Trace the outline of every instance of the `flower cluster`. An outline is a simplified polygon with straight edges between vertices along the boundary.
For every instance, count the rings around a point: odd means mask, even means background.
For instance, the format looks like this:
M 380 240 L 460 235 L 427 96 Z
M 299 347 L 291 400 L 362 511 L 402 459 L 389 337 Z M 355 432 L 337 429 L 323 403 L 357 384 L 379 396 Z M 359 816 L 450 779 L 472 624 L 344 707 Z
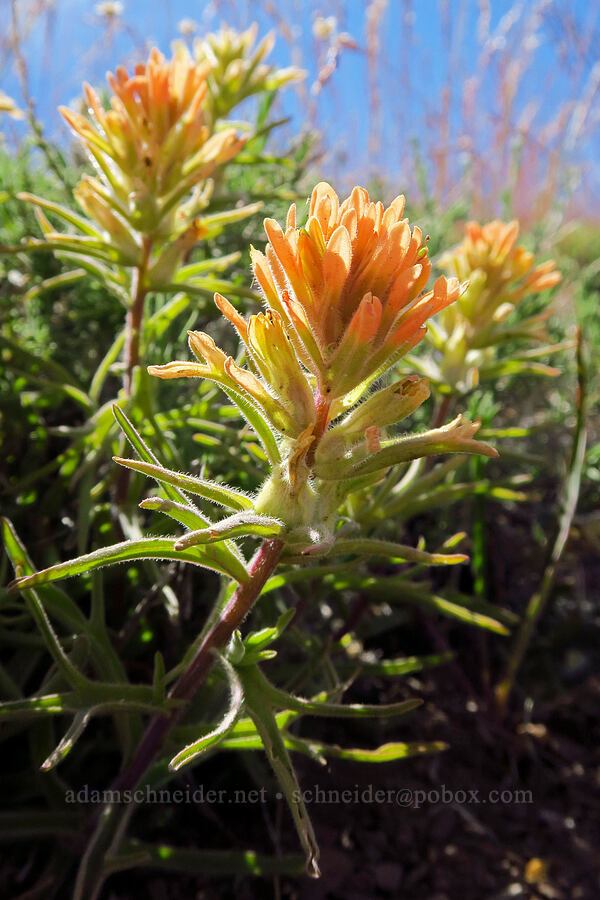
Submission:
M 356 187 L 342 205 L 328 183 L 320 183 L 311 195 L 308 221 L 303 228 L 296 228 L 296 207 L 289 208 L 285 233 L 272 218 L 264 222 L 269 242 L 265 254 L 252 250 L 254 273 L 269 305 L 289 323 L 299 342 L 303 361 L 316 376 L 319 390 L 331 400 L 345 396 L 363 382 L 372 380 L 423 338 L 425 320 L 458 298 L 459 281 L 440 277 L 431 292 L 421 294 L 430 276 L 431 265 L 421 230 L 416 226 L 411 230 L 407 220 L 402 218 L 405 197 L 397 197 L 386 210 L 381 203 L 372 203 L 365 188 Z
M 456 247 L 441 256 L 439 263 L 442 270 L 468 284 L 457 303 L 444 311 L 428 336 L 441 355 L 438 365 L 440 380 L 452 390 L 464 390 L 476 384 L 480 378 L 495 371 L 496 349 L 502 342 L 512 338 L 526 338 L 530 340 L 546 340 L 547 336 L 541 325 L 550 314 L 549 310 L 520 322 L 516 328 L 504 323 L 524 297 L 554 287 L 562 278 L 552 259 L 536 266 L 533 254 L 517 243 L 519 221 L 504 223 L 497 220 L 483 225 L 473 222 L 466 223 L 464 240 Z
M 101 275 L 107 286 L 128 306 L 131 293 L 139 285 L 117 267 L 141 270 L 143 290 L 170 291 L 174 280 L 180 282 L 181 267 L 190 250 L 202 239 L 218 232 L 224 223 L 245 217 L 260 208 L 260 203 L 211 215 L 205 214 L 212 191 L 211 175 L 238 154 L 247 139 L 231 127 L 214 128 L 209 91 L 210 61 L 197 62 L 183 44 L 178 44 L 170 60 L 153 47 L 146 62 L 138 64 L 131 73 L 121 66 L 107 76 L 111 91 L 107 108 L 89 83 L 83 86 L 87 115 L 61 106 L 62 115 L 80 140 L 95 166 L 96 176 L 84 175 L 73 194 L 87 218 L 74 215 L 70 210 L 26 193 L 20 196 L 36 204 L 47 247 L 76 256 L 85 269 Z M 78 229 L 78 233 L 59 233 L 40 211 L 45 208 Z M 109 264 L 109 270 L 98 264 Z
M 194 56 L 199 65 L 209 65 L 207 108 L 213 121 L 223 118 L 244 99 L 259 92 L 276 90 L 284 84 L 304 78 L 304 72 L 296 67 L 279 69 L 264 62 L 273 49 L 275 38 L 273 33 L 268 34 L 255 46 L 259 26 L 255 23 L 242 33 L 223 25 L 220 31 L 194 41 Z
M 307 225 L 297 228 L 295 206 L 289 209 L 285 233 L 273 219 L 264 221 L 268 242 L 265 254 L 252 251 L 253 270 L 267 303 L 266 311 L 245 320 L 227 300 L 218 294 L 214 299 L 224 316 L 233 324 L 246 347 L 250 368 L 242 368 L 203 332 L 190 332 L 190 346 L 198 360 L 150 367 L 150 373 L 163 378 L 197 376 L 214 380 L 235 400 L 243 397 L 262 418 L 277 449 L 274 472 L 257 498 L 255 512 L 281 517 L 286 525 L 304 525 L 317 531 L 339 504 L 353 478 L 380 472 L 395 464 L 434 453 L 459 451 L 496 455 L 492 448 L 472 439 L 477 427 L 459 417 L 448 426 L 421 435 L 388 439 L 384 429 L 412 413 L 429 395 L 426 379 L 409 377 L 383 388 L 359 403 L 371 383 L 424 337 L 426 320 L 459 298 L 459 280 L 440 277 L 430 292 L 423 293 L 431 268 L 421 231 L 402 218 L 405 198 L 399 197 L 387 208 L 370 201 L 366 190 L 357 186 L 342 204 L 329 184 L 320 183 L 311 195 Z
M 204 109 L 210 65 L 197 65 L 184 46 L 178 46 L 172 60 L 167 60 L 156 48 L 152 49 L 146 63 L 138 64 L 131 75 L 123 66 L 107 76 L 112 92 L 109 109 L 105 110 L 95 90 L 88 84 L 83 85 L 90 118 L 62 106 L 61 113 L 83 142 L 99 171 L 99 178 L 85 178 L 79 188 L 77 198 L 88 214 L 101 224 L 106 216 L 115 216 L 148 235 L 178 231 L 183 223 L 174 221 L 177 204 L 194 186 L 208 178 L 216 167 L 231 159 L 244 145 L 232 128 L 213 134 L 205 121 Z M 189 220 L 199 210 L 193 206 L 184 213 L 178 209 L 180 219 Z

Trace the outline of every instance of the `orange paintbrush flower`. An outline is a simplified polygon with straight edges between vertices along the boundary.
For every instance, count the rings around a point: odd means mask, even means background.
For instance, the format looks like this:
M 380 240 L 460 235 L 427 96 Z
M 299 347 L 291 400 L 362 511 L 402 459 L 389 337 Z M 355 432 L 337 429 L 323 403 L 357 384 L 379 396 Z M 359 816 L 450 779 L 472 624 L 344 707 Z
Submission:
M 497 352 L 502 343 L 512 339 L 539 341 L 549 340 L 543 324 L 550 314 L 549 308 L 513 324 L 505 322 L 524 297 L 553 287 L 560 282 L 561 276 L 552 259 L 536 266 L 534 255 L 517 243 L 519 224 L 517 220 L 506 223 L 496 220 L 483 225 L 473 222 L 466 223 L 464 238 L 460 244 L 440 257 L 439 266 L 450 275 L 468 283 L 457 303 L 442 312 L 427 336 L 439 354 L 437 360 L 430 360 L 422 370 L 452 391 L 467 391 L 485 377 L 492 377 L 503 371 Z M 555 375 L 557 371 L 530 359 L 518 361 L 519 368 Z M 534 350 L 536 356 L 543 352 L 552 352 L 562 345 Z M 513 355 L 513 371 L 518 359 Z
M 456 300 L 460 292 L 458 279 L 438 278 L 432 291 L 422 294 L 431 268 L 421 231 L 401 218 L 405 199 L 399 196 L 386 210 L 381 203 L 371 203 L 365 189 L 357 187 L 341 206 L 331 186 L 321 182 L 312 193 L 306 227 L 297 229 L 294 205 L 289 210 L 285 233 L 271 218 L 264 221 L 269 242 L 265 254 L 252 251 L 254 273 L 264 293 L 268 309 L 246 320 L 227 299 L 216 293 L 215 304 L 236 329 L 246 348 L 248 367 L 242 367 L 218 348 L 208 334 L 190 331 L 190 346 L 198 362 L 177 361 L 148 369 L 160 378 L 203 377 L 219 383 L 258 432 L 273 469 L 254 502 L 256 514 L 274 516 L 299 535 L 299 541 L 333 540 L 334 513 L 347 488 L 342 484 L 433 453 L 460 452 L 496 455 L 491 447 L 473 438 L 479 426 L 461 418 L 416 438 L 387 434 L 387 429 L 410 415 L 430 396 L 427 379 L 411 376 L 388 385 L 364 399 L 368 386 L 423 337 L 426 319 Z
M 269 305 L 289 323 L 301 358 L 317 378 L 319 391 L 331 400 L 343 396 L 399 359 L 424 336 L 426 319 L 457 299 L 460 291 L 457 279 L 439 278 L 431 292 L 420 296 L 430 275 L 431 265 L 421 230 L 416 226 L 411 230 L 407 219 L 403 219 L 404 197 L 397 197 L 386 210 L 382 203 L 371 202 L 365 188 L 356 187 L 342 204 L 328 183 L 319 183 L 312 192 L 307 224 L 297 228 L 295 205 L 289 209 L 285 231 L 271 218 L 264 222 L 269 241 L 265 254 L 252 250 L 254 273 Z
M 90 119 L 63 106 L 61 112 L 68 123 L 84 142 L 106 180 L 120 199 L 130 204 L 137 191 L 167 204 L 182 196 L 198 182 L 208 177 L 217 165 L 227 161 L 238 152 L 243 143 L 232 128 L 211 135 L 203 110 L 210 64 L 197 64 L 184 46 L 178 46 L 172 60 L 166 60 L 156 47 L 151 50 L 147 62 L 138 64 L 131 75 L 122 65 L 106 76 L 112 90 L 109 109 L 105 110 L 97 94 L 89 84 L 83 85 Z
M 465 237 L 457 247 L 443 255 L 440 260 L 441 268 L 464 281 L 469 280 L 469 285 L 458 305 L 458 309 L 472 324 L 477 329 L 487 326 L 494 318 L 498 319 L 497 312 L 502 305 L 507 303 L 514 307 L 524 296 L 553 287 L 561 281 L 561 275 L 552 259 L 534 268 L 535 255 L 516 243 L 519 231 L 519 223 L 516 219 L 508 223 L 496 220 L 483 225 L 469 221 L 465 227 Z M 510 310 L 506 306 L 506 315 Z
M 194 41 L 194 56 L 198 63 L 209 63 L 207 107 L 213 121 L 224 118 L 247 97 L 265 91 L 273 91 L 285 84 L 302 79 L 306 73 L 295 67 L 280 69 L 266 61 L 274 46 L 275 38 L 274 33 L 269 33 L 257 43 L 258 25 L 254 22 L 247 30 L 238 32 L 224 24 L 218 32 L 209 34 Z
M 306 226 L 297 228 L 294 204 L 288 213 L 285 233 L 272 218 L 264 221 L 269 243 L 264 254 L 252 250 L 253 271 L 267 301 L 267 311 L 246 321 L 224 297 L 216 293 L 215 303 L 237 331 L 246 347 L 253 370 L 241 368 L 216 347 L 209 336 L 197 331 L 190 334 L 190 345 L 200 363 L 177 362 L 150 368 L 151 373 L 167 379 L 187 375 L 214 379 L 230 391 L 247 393 L 285 439 L 301 440 L 308 466 L 314 463 L 316 449 L 332 422 L 358 401 L 371 383 L 423 337 L 427 319 L 459 298 L 459 280 L 440 277 L 430 292 L 422 293 L 432 269 L 421 230 L 403 218 L 404 198 L 399 196 L 386 210 L 382 203 L 370 203 L 367 191 L 357 186 L 342 204 L 329 184 L 321 183 L 313 189 Z M 383 390 L 362 405 L 360 414 L 333 426 L 324 444 L 343 453 L 355 450 L 356 435 L 369 433 L 369 448 L 377 446 L 377 430 L 407 415 L 429 395 L 426 381 L 417 377 Z

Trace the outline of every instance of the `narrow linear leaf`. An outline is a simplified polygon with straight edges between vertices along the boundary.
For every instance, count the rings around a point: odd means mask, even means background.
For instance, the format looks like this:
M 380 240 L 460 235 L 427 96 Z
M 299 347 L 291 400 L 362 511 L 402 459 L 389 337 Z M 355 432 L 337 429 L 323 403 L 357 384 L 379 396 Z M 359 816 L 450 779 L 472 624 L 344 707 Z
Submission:
M 241 258 L 241 253 L 237 251 L 218 257 L 214 257 L 190 264 L 179 268 L 175 277 L 175 281 L 186 281 L 188 278 L 208 272 L 217 271 L 223 271 Z
M 423 701 L 419 697 L 397 703 L 373 705 L 363 704 L 337 704 L 325 702 L 318 697 L 312 700 L 300 698 L 279 690 L 265 680 L 268 687 L 268 695 L 272 703 L 281 708 L 290 709 L 303 714 L 329 717 L 346 718 L 389 718 L 407 714 L 422 705 Z
M 169 499 L 165 499 L 158 497 L 150 497 L 140 502 L 139 506 L 143 509 L 152 510 L 161 512 L 189 528 L 193 529 L 210 524 L 210 521 L 194 507 L 192 507 L 188 504 L 179 503 Z
M 23 590 L 35 585 L 44 584 L 91 571 L 106 566 L 130 561 L 136 559 L 168 559 L 187 562 L 225 574 L 240 582 L 248 581 L 248 575 L 242 563 L 230 553 L 220 547 L 200 548 L 192 548 L 182 551 L 175 551 L 173 546 L 175 538 L 146 538 L 139 540 L 127 541 L 94 551 L 78 558 L 61 563 L 25 577 L 15 579 L 9 586 L 9 590 Z
M 75 213 L 71 210 L 57 203 L 27 192 L 22 192 L 17 195 L 18 199 L 26 201 L 57 215 L 58 217 L 80 229 L 83 233 L 95 238 L 100 239 L 101 235 L 92 225 L 90 221 Z
M 126 332 L 123 328 L 118 334 L 97 368 L 91 381 L 89 392 L 90 397 L 95 401 L 99 399 L 101 391 L 110 368 L 119 356 L 125 341 Z
M 255 632 L 250 633 L 246 638 L 244 642 L 246 649 L 250 651 L 260 651 L 279 638 L 282 633 L 288 626 L 296 614 L 296 607 L 292 607 L 279 617 L 276 625 L 271 627 L 267 627 Z
M 160 465 L 117 457 L 113 457 L 114 461 L 121 465 L 147 475 L 162 483 L 170 485 L 212 501 L 220 505 L 237 510 L 250 509 L 254 506 L 251 498 L 232 488 L 181 473 L 174 472 L 164 468 Z
M 325 577 L 326 582 L 331 584 L 336 590 L 357 589 L 368 591 L 375 595 L 384 596 L 391 604 L 410 603 L 471 625 L 478 626 L 504 636 L 509 635 L 509 629 L 496 617 L 503 613 L 491 604 L 487 604 L 482 601 L 477 601 L 477 609 L 472 609 L 459 602 L 454 602 L 442 596 L 432 593 L 427 585 L 412 583 L 402 576 L 392 576 L 385 579 L 379 579 L 357 573 L 341 573 Z
M 277 537 L 283 532 L 284 526 L 281 521 L 267 516 L 243 512 L 227 518 L 209 526 L 189 533 L 175 542 L 175 550 L 184 549 L 188 547 L 204 544 L 208 544 L 225 539 L 250 536 L 264 538 Z
M 114 416 L 129 442 L 142 460 L 152 465 L 161 467 L 158 459 L 147 445 L 132 423 L 122 409 L 115 403 L 112 408 Z M 165 484 L 163 488 L 168 498 L 173 501 L 179 501 L 184 504 L 189 505 L 188 497 L 175 487 L 169 484 Z
M 108 637 L 104 628 L 100 628 L 98 622 L 88 621 L 71 597 L 55 585 L 46 585 L 40 590 L 44 605 L 49 615 L 63 625 L 71 633 L 84 634 L 89 643 L 91 659 L 99 676 L 108 680 L 123 682 L 127 680 L 124 667 Z M 16 532 L 11 522 L 7 518 L 0 521 L 5 549 L 15 568 L 19 567 L 24 575 L 35 574 L 35 568 Z
M 289 806 L 301 844 L 306 854 L 307 873 L 314 878 L 319 877 L 320 873 L 318 865 L 319 851 L 314 831 L 290 757 L 281 734 L 271 706 L 264 696 L 262 678 L 256 676 L 260 674 L 257 667 L 252 666 L 243 669 L 242 681 L 248 710 L 263 744 L 267 757 Z
M 69 384 L 76 387 L 74 375 L 61 365 L 55 361 L 50 359 L 46 359 L 33 353 L 20 344 L 11 340 L 3 335 L 0 335 L 0 347 L 4 347 L 18 358 L 24 361 L 27 365 L 39 370 L 39 371 L 53 382 L 60 384 Z
M 200 850 L 176 847 L 166 844 L 152 845 L 136 841 L 125 841 L 120 852 L 107 858 L 105 869 L 106 874 L 141 866 L 161 871 L 197 875 L 241 875 L 263 877 L 275 875 L 301 875 L 304 870 L 304 860 L 300 854 L 285 854 L 275 857 L 257 853 L 252 850 L 239 851 L 217 850 Z
M 326 760 L 328 757 L 332 757 L 366 763 L 384 763 L 419 755 L 423 755 L 440 752 L 448 749 L 448 744 L 441 742 L 413 742 L 409 743 L 397 742 L 386 743 L 374 749 L 348 748 L 323 743 L 304 738 L 299 739 L 286 734 L 286 744 L 292 749 L 312 756 L 317 754 Z
M 170 771 L 176 771 L 193 762 L 197 757 L 218 744 L 231 732 L 240 713 L 244 698 L 242 685 L 236 671 L 229 661 L 219 653 L 215 651 L 215 655 L 227 678 L 230 694 L 228 709 L 216 728 L 187 746 L 174 756 L 169 763 Z
M 229 398 L 235 405 L 254 430 L 261 442 L 271 464 L 275 465 L 281 461 L 281 457 L 278 445 L 277 440 L 266 418 L 252 402 L 246 397 L 222 385 L 222 389 Z
M 84 731 L 91 717 L 92 711 L 83 711 L 76 714 L 71 725 L 55 749 L 42 764 L 40 767 L 42 771 L 48 772 L 56 766 L 65 758 Z
M 36 591 L 21 588 L 28 610 L 35 622 L 47 648 L 62 674 L 70 685 L 76 689 L 84 687 L 89 681 L 73 664 L 65 652 L 53 627 L 42 603 Z M 35 578 L 34 574 L 25 578 Z
M 468 556 L 460 554 L 431 553 L 405 545 L 383 540 L 365 538 L 363 539 L 340 539 L 336 541 L 329 555 L 335 555 L 349 553 L 362 555 L 388 558 L 396 561 L 421 563 L 432 566 L 439 565 L 455 565 L 468 561 Z
M 569 464 L 562 488 L 559 517 L 554 529 L 554 534 L 548 542 L 549 551 L 545 567 L 538 588 L 529 600 L 521 625 L 517 633 L 502 678 L 495 688 L 495 696 L 500 710 L 505 709 L 514 685 L 516 677 L 540 617 L 550 600 L 559 564 L 570 535 L 572 523 L 577 507 L 585 458 L 587 439 L 588 381 L 587 363 L 581 327 L 577 333 L 576 349 L 578 384 L 575 398 L 576 420 L 573 433 Z
M 44 293 L 76 283 L 82 279 L 87 274 L 85 269 L 80 268 L 71 271 L 62 273 L 58 275 L 48 278 L 30 288 L 23 297 L 24 302 L 33 300 Z
M 0 841 L 6 841 L 12 843 L 19 840 L 31 841 L 34 837 L 39 837 L 80 834 L 83 820 L 83 816 L 74 810 L 60 811 L 52 811 L 44 808 L 23 810 L 15 809 L 0 813 Z
M 449 652 L 444 654 L 425 656 L 420 657 L 416 656 L 393 659 L 383 659 L 376 662 L 366 661 L 359 659 L 336 663 L 336 670 L 341 674 L 345 674 L 358 671 L 359 676 L 363 674 L 378 677 L 396 677 L 422 671 L 448 663 L 453 659 L 453 654 Z

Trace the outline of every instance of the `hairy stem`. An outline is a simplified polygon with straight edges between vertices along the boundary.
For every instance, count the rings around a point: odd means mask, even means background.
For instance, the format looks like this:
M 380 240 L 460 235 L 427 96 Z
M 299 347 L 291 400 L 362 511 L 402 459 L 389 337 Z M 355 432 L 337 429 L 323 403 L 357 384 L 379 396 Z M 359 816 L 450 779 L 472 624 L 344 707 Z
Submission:
M 145 285 L 147 268 L 150 258 L 152 247 L 151 239 L 146 236 L 143 240 L 143 258 L 141 264 L 133 270 L 131 288 L 131 303 L 127 312 L 124 351 L 125 370 L 124 375 L 124 389 L 127 396 L 131 395 L 132 391 L 134 370 L 140 363 L 140 336 L 143 324 L 143 317 L 145 300 L 148 292 Z M 116 484 L 116 502 L 118 507 L 123 507 L 127 500 L 131 474 L 130 470 L 123 468 L 118 474 Z
M 144 253 L 141 265 L 133 270 L 131 290 L 132 301 L 127 313 L 126 326 L 125 353 L 125 365 L 124 386 L 127 396 L 131 394 L 133 374 L 134 368 L 139 365 L 140 361 L 139 351 L 145 299 L 147 294 L 145 283 L 146 272 L 151 252 L 151 242 L 149 238 L 144 238 Z
M 136 787 L 158 754 L 168 733 L 182 717 L 215 661 L 213 650 L 224 646 L 249 612 L 278 563 L 283 547 L 283 541 L 272 539 L 264 541 L 251 562 L 248 581 L 240 584 L 205 637 L 192 660 L 170 691 L 168 698 L 184 702 L 151 721 L 132 760 L 116 779 L 110 790 L 122 796 Z M 111 802 L 102 809 L 97 820 L 97 824 L 84 856 L 78 875 L 74 900 L 96 900 L 104 882 L 103 867 L 105 855 L 109 852 L 116 852 L 133 809 L 134 803 L 121 804 Z

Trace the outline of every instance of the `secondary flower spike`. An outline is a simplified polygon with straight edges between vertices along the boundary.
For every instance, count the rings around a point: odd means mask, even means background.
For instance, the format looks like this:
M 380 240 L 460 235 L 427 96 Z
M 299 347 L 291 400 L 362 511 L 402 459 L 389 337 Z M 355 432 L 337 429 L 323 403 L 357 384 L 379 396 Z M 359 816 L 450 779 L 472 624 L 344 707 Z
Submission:
M 84 85 L 85 98 L 89 109 L 90 119 L 65 107 L 59 109 L 69 125 L 81 138 L 100 169 L 103 178 L 125 204 L 131 204 L 133 194 L 136 205 L 140 205 L 139 193 L 169 202 L 174 195 L 179 196 L 212 173 L 215 167 L 233 157 L 243 144 L 232 127 L 212 134 L 204 110 L 210 64 L 197 64 L 184 46 L 178 46 L 172 59 L 167 61 L 157 48 L 151 49 L 147 62 L 138 64 L 131 75 L 122 65 L 106 76 L 113 92 L 110 98 L 110 109 L 105 110 L 97 94 L 89 84 Z
M 288 211 L 285 232 L 274 219 L 265 219 L 265 230 L 269 241 L 265 254 L 252 250 L 253 270 L 268 304 L 288 322 L 302 360 L 317 378 L 319 391 L 331 400 L 343 396 L 387 368 L 407 352 L 424 336 L 427 319 L 456 300 L 461 292 L 458 279 L 439 277 L 432 291 L 422 294 L 431 270 L 426 241 L 417 225 L 411 230 L 407 219 L 403 219 L 404 197 L 399 195 L 386 209 L 381 202 L 371 202 L 367 190 L 356 186 L 349 197 L 341 203 L 332 187 L 323 181 L 312 191 L 307 224 L 297 228 L 295 204 Z
M 498 351 L 505 342 L 519 340 L 542 342 L 551 340 L 542 325 L 552 312 L 549 307 L 531 316 L 512 323 L 507 321 L 524 297 L 544 291 L 557 285 L 562 278 L 552 259 L 535 266 L 534 255 L 517 242 L 520 224 L 516 220 L 506 223 L 496 220 L 481 225 L 476 222 L 467 222 L 462 242 L 441 256 L 438 265 L 447 273 L 469 283 L 455 305 L 444 310 L 428 333 L 428 340 L 437 349 L 438 357 L 422 369 L 453 392 L 470 390 L 481 378 L 492 377 L 502 372 Z M 535 361 L 528 350 L 521 361 L 512 353 L 512 366 L 545 374 L 558 374 L 556 370 Z M 536 356 L 557 351 L 562 346 L 554 344 L 535 351 Z
M 440 259 L 440 267 L 450 274 L 455 275 L 462 280 L 469 280 L 469 286 L 461 298 L 458 308 L 474 327 L 480 329 L 498 320 L 497 310 L 506 302 L 514 307 L 526 296 L 555 286 L 561 281 L 561 275 L 552 259 L 534 267 L 535 256 L 523 246 L 516 243 L 519 231 L 519 223 L 516 219 L 508 223 L 495 220 L 482 225 L 476 222 L 467 222 L 464 239 L 458 246 L 444 254 Z

